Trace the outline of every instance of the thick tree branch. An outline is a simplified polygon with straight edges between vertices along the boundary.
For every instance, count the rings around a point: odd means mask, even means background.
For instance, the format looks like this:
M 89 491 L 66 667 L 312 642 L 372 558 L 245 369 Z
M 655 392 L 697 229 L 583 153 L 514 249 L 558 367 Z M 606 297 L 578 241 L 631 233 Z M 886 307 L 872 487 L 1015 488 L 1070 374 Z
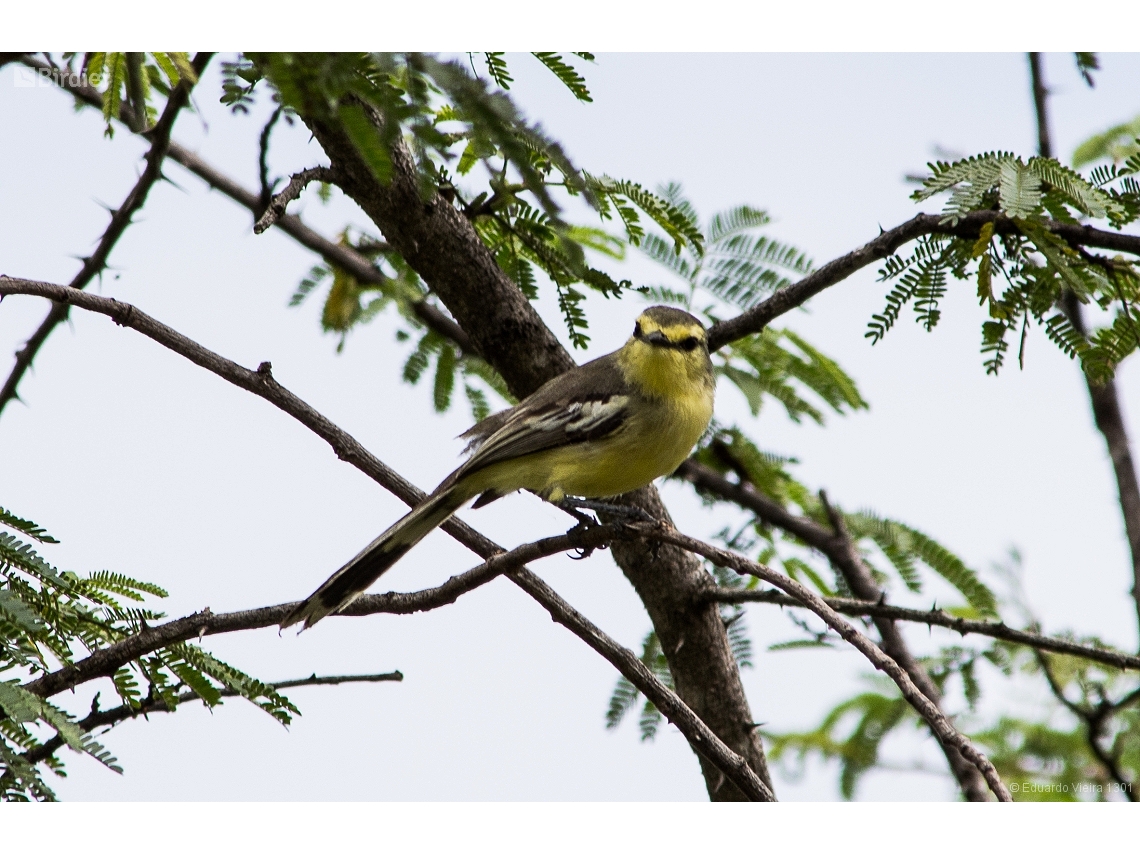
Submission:
M 360 206 L 381 231 L 385 239 L 423 279 L 470 336 L 478 352 L 499 371 L 514 395 L 521 399 L 558 374 L 574 367 L 574 362 L 528 300 L 502 270 L 465 217 L 437 193 L 425 198 L 414 158 L 398 136 L 390 153 L 393 171 L 391 181 L 382 186 L 341 127 L 300 114 L 330 159 L 333 183 Z
M 896 684 L 905 698 L 919 713 L 942 741 L 951 744 L 976 766 L 999 801 L 1013 801 L 989 759 L 963 735 L 957 731 L 937 706 L 917 687 L 903 668 L 869 639 L 847 622 L 820 597 L 803 585 L 763 565 L 681 534 L 673 529 L 657 529 L 648 535 L 696 553 L 720 566 L 764 580 L 798 600 L 813 612 L 846 641 L 862 653 L 877 669 L 885 672 Z
M 1085 659 L 1125 670 L 1140 670 L 1140 657 L 1111 650 L 1087 646 L 1064 639 L 1013 628 L 1001 622 L 964 619 L 950 614 L 940 609 L 922 610 L 889 605 L 880 602 L 846 598 L 830 597 L 823 600 L 837 612 L 852 616 L 878 617 L 947 628 L 963 635 L 973 634 L 986 636 L 1033 648 Z M 802 603 L 777 591 L 757 591 L 717 588 L 707 594 L 713 601 L 723 603 L 743 603 L 752 602 L 794 607 L 802 607 Z
M 942 215 L 921 214 L 890 230 L 883 232 L 873 240 L 819 268 L 794 284 L 780 290 L 758 305 L 732 319 L 714 324 L 709 331 L 709 346 L 713 351 L 730 342 L 760 331 L 774 319 L 799 306 L 823 290 L 844 280 L 864 267 L 889 256 L 905 243 L 927 234 L 944 234 L 973 239 L 978 237 L 982 225 L 993 222 L 995 234 L 1019 234 L 1016 223 L 997 211 L 975 211 L 960 219 L 957 224 L 944 223 Z M 1049 223 L 1048 229 L 1074 246 L 1096 247 L 1140 255 L 1140 236 L 1064 223 Z
M 144 157 L 146 167 L 120 206 L 112 211 L 111 220 L 91 255 L 83 259 L 82 267 L 70 283 L 70 288 L 85 289 L 105 268 L 110 252 L 131 223 L 133 217 L 144 205 L 151 189 L 162 176 L 162 165 L 170 146 L 170 135 L 179 112 L 188 102 L 193 83 L 184 79 L 172 92 L 156 125 L 144 134 L 151 140 L 150 148 Z M 18 386 L 44 343 L 57 326 L 67 319 L 68 305 L 63 303 L 56 303 L 38 328 L 15 355 L 15 364 L 0 391 L 0 414 L 8 403 L 17 398 Z M 199 53 L 194 60 L 195 70 L 201 74 L 212 55 L 208 53 Z
M 303 170 L 293 175 L 284 189 L 272 197 L 264 212 L 255 224 L 253 229 L 256 234 L 261 234 L 276 223 L 284 214 L 289 203 L 297 199 L 302 191 L 311 183 L 315 181 L 329 183 L 332 179 L 331 170 L 323 166 L 318 166 Z

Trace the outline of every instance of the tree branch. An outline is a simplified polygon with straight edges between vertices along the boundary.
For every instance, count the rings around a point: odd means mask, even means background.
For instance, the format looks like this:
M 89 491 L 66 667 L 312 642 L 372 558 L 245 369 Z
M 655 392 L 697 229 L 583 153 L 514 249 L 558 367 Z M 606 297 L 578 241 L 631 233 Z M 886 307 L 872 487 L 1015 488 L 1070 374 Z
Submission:
M 1140 670 L 1140 656 L 1126 654 L 1110 650 L 1092 647 L 1063 639 L 1012 628 L 1001 622 L 973 620 L 956 617 L 940 609 L 922 610 L 889 605 L 878 602 L 847 598 L 829 597 L 823 600 L 836 611 L 851 616 L 879 617 L 947 628 L 964 635 L 974 634 L 987 636 L 1033 648 L 1071 656 L 1097 662 L 1124 670 Z M 710 600 L 721 603 L 742 603 L 753 602 L 795 607 L 802 607 L 802 603 L 777 591 L 753 591 L 719 588 L 708 593 Z
M 105 269 L 110 252 L 131 223 L 133 215 L 142 208 L 152 187 L 162 176 L 162 165 L 170 146 L 170 137 L 174 123 L 180 111 L 188 102 L 193 83 L 183 79 L 169 97 L 162 114 L 155 126 L 144 134 L 151 139 L 151 146 L 144 158 L 146 165 L 142 173 L 121 205 L 112 212 L 111 220 L 91 255 L 83 259 L 83 265 L 68 287 L 83 289 Z M 56 303 L 38 328 L 15 355 L 15 364 L 0 391 L 0 414 L 9 402 L 17 398 L 18 385 L 30 367 L 43 344 L 57 326 L 68 317 L 68 305 Z M 211 57 L 211 53 L 198 53 L 193 61 L 195 69 L 200 75 Z
M 798 600 L 824 621 L 827 625 L 858 650 L 879 670 L 884 671 L 896 684 L 905 698 L 919 713 L 942 741 L 952 745 L 975 765 L 999 801 L 1012 801 L 1010 794 L 987 757 L 967 738 L 956 730 L 939 708 L 918 688 L 900 665 L 847 622 L 820 597 L 803 585 L 767 567 L 684 535 L 672 529 L 660 529 L 649 533 L 650 537 L 671 543 L 742 575 L 751 575 L 768 582 Z
M 849 253 L 830 262 L 792 285 L 780 290 L 758 305 L 732 319 L 714 324 L 709 331 L 709 348 L 714 350 L 745 336 L 759 332 L 774 319 L 799 306 L 823 290 L 844 280 L 867 265 L 891 255 L 903 244 L 927 234 L 946 234 L 964 238 L 977 238 L 982 225 L 993 222 L 995 235 L 1020 233 L 1012 220 L 996 211 L 975 211 L 960 219 L 957 224 L 944 223 L 942 215 L 920 214 Z M 1047 225 L 1048 229 L 1074 246 L 1090 246 L 1140 255 L 1140 236 L 1096 229 L 1090 226 L 1054 222 Z
M 1053 157 L 1047 110 L 1047 98 L 1050 93 L 1044 82 L 1042 69 L 1041 54 L 1036 52 L 1029 52 L 1028 57 L 1030 69 L 1033 99 L 1035 110 L 1038 140 L 1038 152 L 1041 156 L 1049 158 Z
M 50 697 L 96 679 L 110 676 L 126 664 L 159 649 L 196 638 L 277 626 L 298 603 L 294 602 L 232 612 L 215 614 L 209 609 L 142 630 L 92 653 L 86 657 L 27 683 L 23 688 L 41 697 Z M 476 567 L 452 577 L 438 587 L 410 593 L 391 592 L 360 597 L 337 615 L 349 617 L 359 617 L 382 613 L 408 614 L 436 609 L 454 603 L 460 596 L 532 561 L 568 550 L 598 547 L 613 540 L 620 532 L 620 526 L 596 526 L 526 544 L 508 552 L 500 551 Z
M 293 175 L 287 185 L 283 190 L 272 197 L 263 213 L 253 227 L 255 234 L 261 234 L 277 222 L 284 214 L 289 203 L 297 199 L 302 191 L 311 183 L 315 181 L 326 183 L 332 183 L 331 170 L 323 165 L 303 170 Z
M 540 578 L 524 568 L 511 574 L 512 580 L 547 609 L 553 620 L 567 627 L 607 660 L 649 700 L 653 702 L 659 711 L 685 735 L 693 749 L 719 769 L 724 778 L 713 788 L 714 794 L 729 780 L 752 801 L 776 801 L 775 795 L 743 757 L 731 750 L 679 696 L 658 680 L 633 652 L 619 645 L 563 600 Z
M 775 801 L 774 795 L 740 756 L 730 750 L 679 697 L 648 670 L 636 655 L 613 640 L 561 598 L 543 580 L 522 566 L 529 561 L 568 550 L 599 547 L 625 532 L 623 526 L 602 525 L 575 529 L 564 535 L 548 538 L 496 555 L 478 567 L 457 576 L 437 588 L 410 594 L 391 593 L 361 597 L 341 613 L 345 616 L 420 611 L 448 605 L 460 595 L 504 573 L 542 605 L 556 622 L 563 624 L 614 665 L 631 682 L 686 736 L 693 748 L 719 768 L 725 777 L 756 801 Z M 146 630 L 100 650 L 80 661 L 26 684 L 23 688 L 45 698 L 101 677 L 107 677 L 127 663 L 160 648 L 197 637 L 276 625 L 298 604 L 288 603 L 252 610 L 215 615 L 208 610 Z

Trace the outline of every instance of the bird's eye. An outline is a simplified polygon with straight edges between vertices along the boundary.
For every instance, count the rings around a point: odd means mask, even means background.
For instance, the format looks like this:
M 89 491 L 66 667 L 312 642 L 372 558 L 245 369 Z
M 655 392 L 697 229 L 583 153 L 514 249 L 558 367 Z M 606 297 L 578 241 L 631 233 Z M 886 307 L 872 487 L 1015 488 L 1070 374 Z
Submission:
M 692 351 L 698 346 L 698 339 L 693 336 L 689 336 L 680 342 L 679 345 L 684 351 Z
M 643 337 L 643 332 L 639 321 L 635 323 L 633 335 L 634 337 L 639 339 Z

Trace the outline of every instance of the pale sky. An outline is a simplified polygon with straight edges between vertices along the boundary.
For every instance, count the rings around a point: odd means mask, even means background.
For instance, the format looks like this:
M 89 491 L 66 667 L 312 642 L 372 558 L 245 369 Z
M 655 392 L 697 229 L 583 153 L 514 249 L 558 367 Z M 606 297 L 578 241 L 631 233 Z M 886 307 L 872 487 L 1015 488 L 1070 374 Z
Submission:
M 263 680 L 401 669 L 404 683 L 296 689 L 289 694 L 304 712 L 288 731 L 240 699 L 208 712 L 196 705 L 121 726 L 101 739 L 126 769 L 122 778 L 67 752 L 68 779 L 50 781 L 63 799 L 440 799 L 703 800 L 706 794 L 692 752 L 673 728 L 643 745 L 633 717 L 611 733 L 602 720 L 616 672 L 506 580 L 500 580 L 426 615 L 327 620 L 300 637 L 268 631 L 207 638 L 204 646 Z M 406 509 L 282 413 L 107 319 L 74 312 L 71 327 L 57 330 L 0 422 L 0 504 L 47 527 L 62 543 L 42 551 L 60 569 L 118 571 L 168 587 L 167 614 L 243 608 L 301 598 Z M 980 315 L 971 283 L 953 283 L 940 327 L 928 336 L 906 314 L 884 342 L 872 348 L 862 334 L 886 291 L 868 268 L 784 320 L 853 374 L 872 409 L 819 427 L 793 425 L 773 406 L 754 421 L 736 390 L 721 387 L 716 417 L 743 424 L 764 448 L 799 457 L 798 476 L 849 509 L 870 507 L 920 528 L 955 550 L 996 585 L 989 566 L 1015 545 L 1025 557 L 1026 587 L 1047 631 L 1093 633 L 1129 649 L 1137 645 L 1127 554 L 1111 471 L 1077 368 L 1034 330 L 1024 372 L 1011 363 L 998 379 L 985 376 L 978 351 Z M 776 221 L 767 233 L 800 246 L 821 264 L 915 214 L 903 174 L 920 170 L 938 147 L 965 155 L 999 148 L 1030 156 L 1036 145 L 1024 55 L 601 54 L 584 72 L 596 103 L 579 104 L 533 60 L 514 58 L 515 97 L 586 169 L 647 184 L 679 180 L 703 215 L 741 202 L 768 209 Z M 216 351 L 251 367 L 268 358 L 278 379 L 425 490 L 454 468 L 470 418 L 464 405 L 441 417 L 432 411 L 429 390 L 398 379 L 408 347 L 394 343 L 395 319 L 385 316 L 351 335 L 342 355 L 318 328 L 319 299 L 289 310 L 287 299 L 316 258 L 282 233 L 252 234 L 250 215 L 172 162 L 137 221 L 114 251 L 99 293 L 132 303 Z M 135 180 L 145 143 L 122 129 L 108 142 L 95 111 L 73 114 L 69 98 L 48 88 L 17 88 L 12 66 L 0 70 L 0 114 L 9 130 L 0 140 L 0 273 L 67 283 L 106 225 L 102 206 L 119 204 Z M 830 706 L 862 687 L 869 667 L 855 651 L 765 652 L 798 632 L 778 609 L 749 606 L 755 666 L 743 674 L 755 718 L 775 729 L 812 727 Z M 1080 82 L 1069 54 L 1047 56 L 1055 148 L 1065 158 L 1085 136 L 1140 114 L 1140 55 L 1105 54 L 1094 91 Z M 639 649 L 649 618 L 607 554 L 582 562 L 551 558 L 534 567 L 569 601 L 624 644 Z M 257 135 L 268 109 L 233 118 L 218 102 L 218 59 L 194 95 L 202 116 L 182 115 L 173 137 L 251 188 L 256 184 Z M 566 529 L 566 517 L 529 495 L 460 516 L 507 547 Z M 386 576 L 375 590 L 423 589 L 479 562 L 445 535 L 436 532 Z M 872 772 L 857 793 L 863 799 L 945 799 L 954 791 L 948 776 Z M 591 301 L 591 358 L 621 345 L 642 303 Z M 7 360 L 48 311 L 42 300 L 13 296 L 0 305 L 0 358 Z M 681 529 L 707 538 L 739 515 L 704 510 L 688 489 L 667 483 L 663 491 Z M 276 132 L 270 163 L 279 175 L 324 161 L 301 126 Z M 781 799 L 838 799 L 836 768 L 812 764 L 798 781 L 776 773 Z M 292 208 L 328 237 L 364 216 L 341 197 L 325 207 L 310 193 Z M 892 759 L 943 768 L 933 741 L 905 735 L 886 749 Z M 991 680 L 983 711 L 1034 711 L 1037 699 L 1010 698 Z M 1134 367 L 1127 364 L 1118 377 L 1127 419 L 1136 427 L 1140 390 Z M 620 273 L 648 285 L 667 279 L 646 261 L 633 258 Z M 933 584 L 922 596 L 893 591 L 893 601 L 925 606 L 953 595 Z M 911 627 L 906 633 L 920 651 L 958 637 Z M 97 688 L 110 703 L 109 683 L 56 699 L 80 714 Z M 546 298 L 538 307 L 558 333 L 562 327 Z

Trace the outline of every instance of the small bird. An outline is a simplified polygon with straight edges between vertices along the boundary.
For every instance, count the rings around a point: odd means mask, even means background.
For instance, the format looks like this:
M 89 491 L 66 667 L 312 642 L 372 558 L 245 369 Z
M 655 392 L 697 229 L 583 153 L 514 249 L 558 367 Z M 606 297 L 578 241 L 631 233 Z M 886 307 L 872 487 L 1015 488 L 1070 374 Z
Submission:
M 342 567 L 282 621 L 282 629 L 303 620 L 307 629 L 325 616 L 345 608 L 409 550 L 473 497 L 475 509 L 522 488 L 566 509 L 598 506 L 586 499 L 616 496 L 639 488 L 676 470 L 705 431 L 713 413 L 715 379 L 704 327 L 695 316 L 673 307 L 655 306 L 644 311 L 636 321 L 632 335 L 620 349 L 553 378 L 514 407 L 483 419 L 460 437 L 469 440 L 470 457 L 417 506 Z

